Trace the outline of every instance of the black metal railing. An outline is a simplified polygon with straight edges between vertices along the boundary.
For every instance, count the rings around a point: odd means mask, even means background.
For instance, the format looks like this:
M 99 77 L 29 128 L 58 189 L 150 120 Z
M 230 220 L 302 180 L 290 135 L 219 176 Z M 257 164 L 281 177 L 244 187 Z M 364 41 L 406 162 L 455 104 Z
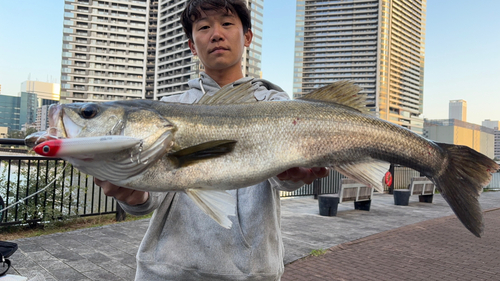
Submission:
M 327 177 L 315 180 L 312 184 L 307 184 L 296 190 L 292 192 L 283 192 L 285 191 L 280 192 L 280 196 L 283 197 L 308 196 L 322 194 L 334 194 L 339 192 L 339 188 L 341 179 L 346 177 L 334 170 L 330 170 L 330 174 Z
M 67 217 L 88 216 L 116 213 L 116 204 L 113 198 L 105 196 L 100 187 L 94 184 L 93 177 L 80 172 L 65 161 L 57 158 L 50 158 L 31 156 L 14 156 L 0 156 L 0 195 L 3 199 L 5 207 L 17 204 L 11 208 L 6 210 L 0 215 L 0 225 L 27 224 L 50 221 Z M 18 204 L 21 199 L 32 196 Z M 44 187 L 48 188 L 40 192 Z
M 320 194 L 334 194 L 339 193 L 339 189 L 341 180 L 344 176 L 335 170 L 331 170 L 329 176 L 317 180 L 311 184 L 307 184 L 293 192 L 280 192 L 281 197 L 308 196 L 312 195 L 316 196 Z M 412 169 L 405 167 L 396 165 L 394 168 L 394 176 L 393 174 L 394 187 L 395 189 L 408 188 L 411 182 L 411 178 L 420 176 L 420 173 Z M 389 192 L 389 187 L 384 184 L 384 192 Z

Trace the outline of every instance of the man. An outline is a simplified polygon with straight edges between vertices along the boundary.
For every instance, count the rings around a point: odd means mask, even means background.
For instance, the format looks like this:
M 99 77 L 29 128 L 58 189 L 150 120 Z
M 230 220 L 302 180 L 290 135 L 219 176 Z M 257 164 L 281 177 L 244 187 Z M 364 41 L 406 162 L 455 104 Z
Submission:
M 146 214 L 155 211 L 137 255 L 137 267 L 136 280 L 279 280 L 283 272 L 283 246 L 280 229 L 280 207 L 279 190 L 292 191 L 317 178 L 326 176 L 328 172 L 325 168 L 293 168 L 257 185 L 229 191 L 236 199 L 236 216 L 230 218 L 232 222 L 232 229 L 225 229 L 207 216 L 183 192 L 151 193 L 122 188 L 99 180 L 94 181 L 103 188 L 106 195 L 115 197 L 126 212 L 137 215 Z M 181 22 L 188 39 L 189 46 L 193 54 L 198 56 L 205 69 L 200 78 L 189 81 L 190 90 L 181 95 L 163 98 L 162 101 L 189 103 L 195 102 L 205 95 L 213 95 L 222 87 L 229 84 L 236 86 L 249 80 L 243 77 L 241 66 L 241 59 L 245 48 L 250 45 L 253 35 L 251 29 L 250 14 L 243 0 L 190 0 L 181 16 Z M 264 80 L 256 79 L 252 82 L 257 100 L 271 101 L 288 99 L 287 95 L 278 87 Z

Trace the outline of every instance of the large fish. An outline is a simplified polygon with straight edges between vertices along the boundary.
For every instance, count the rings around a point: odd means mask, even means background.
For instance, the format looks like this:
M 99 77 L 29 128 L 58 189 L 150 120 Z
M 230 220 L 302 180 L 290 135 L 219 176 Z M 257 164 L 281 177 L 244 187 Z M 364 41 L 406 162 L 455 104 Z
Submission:
M 444 198 L 467 229 L 477 236 L 483 232 L 483 220 L 478 198 L 483 186 L 489 183 L 491 176 L 499 167 L 493 160 L 468 147 L 432 142 L 404 128 L 382 120 L 367 113 L 363 96 L 357 94 L 359 88 L 348 82 L 338 82 L 291 101 L 257 102 L 253 96 L 251 83 L 246 83 L 234 88 L 226 86 L 213 96 L 205 96 L 196 104 L 167 103 L 149 100 L 135 100 L 98 103 L 76 103 L 51 106 L 49 115 L 51 127 L 46 133 L 38 133 L 27 137 L 26 142 L 32 146 L 51 139 L 84 138 L 114 135 L 121 135 L 140 140 L 139 144 L 133 144 L 123 150 L 106 153 L 87 152 L 63 157 L 83 172 L 120 186 L 147 191 L 184 191 L 209 215 L 226 228 L 232 226 L 227 216 L 234 214 L 234 199 L 224 190 L 246 187 L 263 181 L 293 167 L 332 167 L 347 176 L 382 191 L 382 179 L 389 163 L 400 164 L 418 171 L 433 181 Z

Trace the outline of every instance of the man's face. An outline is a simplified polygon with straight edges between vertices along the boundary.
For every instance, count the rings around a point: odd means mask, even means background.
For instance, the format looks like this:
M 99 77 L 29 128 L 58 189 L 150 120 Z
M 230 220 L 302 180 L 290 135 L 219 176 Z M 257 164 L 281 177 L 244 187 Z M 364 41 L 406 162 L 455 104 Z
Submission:
M 189 46 L 193 54 L 198 56 L 205 67 L 206 72 L 219 71 L 239 67 L 241 67 L 241 58 L 243 54 L 244 48 L 249 46 L 253 36 L 250 29 L 244 35 L 242 23 L 238 16 L 231 13 L 227 14 L 223 9 L 222 11 L 210 11 L 202 12 L 202 17 L 193 23 L 192 41 L 189 39 Z

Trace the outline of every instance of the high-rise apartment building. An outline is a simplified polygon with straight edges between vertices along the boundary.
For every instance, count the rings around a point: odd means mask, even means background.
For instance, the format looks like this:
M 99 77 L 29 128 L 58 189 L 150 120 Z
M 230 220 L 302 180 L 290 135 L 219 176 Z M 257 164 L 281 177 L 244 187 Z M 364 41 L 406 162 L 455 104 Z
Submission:
M 449 103 L 449 119 L 455 119 L 467 122 L 467 102 L 464 100 L 451 100 Z
M 100 101 L 120 99 L 146 98 L 146 59 L 148 44 L 148 31 L 149 3 L 145 0 L 115 1 L 77 0 L 65 0 L 65 6 L 63 40 L 61 84 L 61 98 L 63 102 L 88 101 Z
M 192 55 L 178 18 L 188 0 L 65 0 L 62 70 L 61 79 L 61 98 L 64 102 L 87 101 L 99 101 L 142 98 L 158 99 L 163 96 L 181 93 L 188 89 L 187 81 L 198 76 L 201 69 L 199 60 Z M 242 63 L 244 76 L 259 77 L 262 42 L 263 0 L 247 0 L 252 16 L 254 39 L 252 44 L 245 52 Z
M 423 110 L 423 91 L 424 47 L 426 12 L 426 0 L 297 0 L 294 76 L 294 97 L 298 97 L 319 87 L 341 80 L 350 80 L 362 88 L 361 94 L 366 95 L 369 109 L 381 118 L 410 129 L 421 134 L 423 130 L 423 120 L 419 117 Z

